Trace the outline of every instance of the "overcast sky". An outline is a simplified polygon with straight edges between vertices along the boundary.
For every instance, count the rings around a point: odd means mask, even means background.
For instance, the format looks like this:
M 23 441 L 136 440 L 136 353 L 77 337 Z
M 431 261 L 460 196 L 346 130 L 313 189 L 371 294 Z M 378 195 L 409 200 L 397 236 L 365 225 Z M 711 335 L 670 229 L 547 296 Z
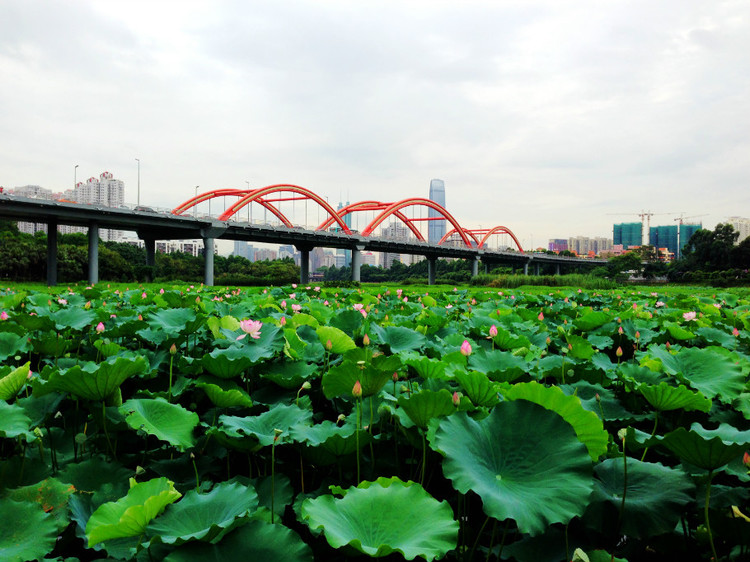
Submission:
M 698 215 L 708 229 L 732 215 L 750 217 L 750 1 L 715 0 L 441 1 L 129 1 L 2 0 L 0 12 L 0 186 L 36 184 L 58 191 L 71 187 L 76 163 L 79 181 L 107 170 L 126 182 L 126 201 L 136 201 L 137 161 L 141 161 L 141 204 L 172 207 L 203 189 L 294 182 L 331 199 L 396 201 L 408 196 L 427 197 L 430 178 L 445 180 L 447 207 L 465 227 L 506 225 L 528 246 L 546 245 L 548 237 L 612 236 L 612 222 L 640 221 L 635 212 L 655 212 L 651 224 L 674 224 L 674 217 Z

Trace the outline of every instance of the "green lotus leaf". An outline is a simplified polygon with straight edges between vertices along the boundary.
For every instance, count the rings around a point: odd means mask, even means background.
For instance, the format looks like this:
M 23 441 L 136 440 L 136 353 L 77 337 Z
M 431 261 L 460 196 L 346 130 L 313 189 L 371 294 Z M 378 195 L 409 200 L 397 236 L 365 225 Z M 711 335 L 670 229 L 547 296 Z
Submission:
M 4 361 L 8 358 L 23 353 L 29 349 L 27 338 L 10 332 L 0 332 L 0 361 Z
M 152 331 L 162 333 L 168 338 L 175 338 L 184 333 L 189 333 L 195 330 L 195 324 L 197 320 L 196 312 L 190 308 L 165 308 L 150 314 L 146 320 Z
M 92 505 L 96 507 L 107 501 L 115 501 L 128 492 L 128 478 L 132 475 L 132 471 L 115 462 L 110 462 L 98 457 L 93 457 L 78 463 L 70 463 L 59 473 L 59 479 L 63 482 L 68 482 L 75 487 L 76 491 L 87 498 L 90 498 Z
M 571 346 L 570 351 L 570 355 L 575 358 L 587 360 L 597 353 L 588 340 L 580 336 L 573 334 L 567 334 L 566 339 L 567 343 Z
M 511 382 L 524 375 L 528 370 L 528 364 L 522 357 L 518 357 L 509 352 L 497 350 L 489 351 L 479 348 L 469 356 L 468 364 L 470 368 L 479 372 L 487 374 L 491 380 L 501 382 Z
M 270 476 L 257 478 L 249 480 L 248 484 L 254 487 L 258 495 L 259 505 L 261 509 L 266 508 L 270 514 L 272 507 L 275 514 L 281 516 L 284 512 L 287 506 L 291 504 L 294 496 L 294 490 L 287 474 L 276 474 L 275 479 Z
M 103 541 L 119 538 L 140 536 L 144 533 L 149 522 L 160 514 L 167 506 L 181 497 L 180 493 L 175 490 L 173 483 L 165 477 L 161 477 L 137 484 L 134 478 L 130 480 L 130 488 L 126 496 L 114 502 L 108 502 L 98 507 L 91 516 L 86 525 L 86 532 L 89 547 Z
M 355 310 L 337 310 L 330 320 L 329 326 L 336 328 L 353 337 L 358 333 L 362 326 L 364 320 L 362 314 Z M 325 346 L 325 341 L 321 341 Z
M 246 354 L 242 348 L 236 347 L 231 347 L 224 349 L 215 349 L 208 354 L 204 355 L 201 361 L 205 369 L 214 376 L 224 379 L 230 379 L 240 375 L 251 367 L 255 362 Z
M 692 391 L 684 386 L 675 387 L 665 382 L 663 382 L 658 385 L 650 385 L 642 384 L 638 386 L 638 390 L 651 405 L 656 410 L 663 411 L 679 409 L 690 410 L 697 410 L 705 412 L 709 412 L 712 404 L 711 400 L 698 391 Z
M 443 472 L 461 494 L 472 490 L 481 497 L 485 513 L 499 520 L 510 518 L 515 520 L 521 533 L 536 535 L 542 533 L 552 523 L 565 523 L 583 513 L 594 485 L 592 474 L 592 463 L 586 448 L 578 439 L 572 427 L 558 414 L 526 400 L 500 402 L 486 418 L 476 422 L 463 411 L 443 419 L 430 446 L 444 453 Z
M 314 316 L 307 314 L 302 313 L 292 314 L 287 323 L 288 326 L 294 329 L 302 325 L 307 325 L 317 329 L 320 325 L 320 323 Z
M 696 330 L 697 334 L 708 342 L 715 343 L 728 349 L 732 349 L 736 346 L 737 340 L 733 335 L 717 328 L 709 327 L 703 327 Z
M 94 347 L 98 349 L 102 356 L 106 358 L 116 355 L 124 349 L 124 348 L 108 339 L 101 339 L 94 342 Z
M 436 379 L 441 379 L 445 378 L 445 364 L 438 360 L 423 356 L 419 356 L 417 357 L 408 357 L 404 359 L 404 363 L 415 370 L 418 375 L 419 376 L 425 379 L 435 378 Z
M 211 541 L 224 529 L 230 526 L 236 519 L 254 511 L 258 505 L 258 495 L 254 489 L 237 483 L 222 482 L 218 484 L 207 494 L 199 494 L 194 490 L 188 491 L 181 500 L 167 507 L 164 513 L 149 524 L 147 529 L 150 535 L 157 536 L 164 543 L 178 545 L 191 540 Z
M 236 331 L 240 329 L 240 322 L 234 316 L 224 316 L 220 318 L 212 316 L 207 319 L 206 324 L 215 339 L 225 339 L 225 336 L 221 333 L 222 330 Z
M 672 338 L 679 341 L 689 340 L 695 337 L 695 334 L 684 328 L 675 322 L 665 321 L 662 327 L 666 328 Z
M 708 398 L 718 397 L 722 401 L 728 403 L 735 399 L 743 392 L 745 385 L 745 377 L 742 372 L 742 368 L 731 358 L 714 348 L 690 348 L 682 349 L 678 354 L 672 354 L 660 347 L 653 347 L 649 349 L 649 354 L 659 359 L 667 373 L 681 377 L 690 386 L 700 391 Z
M 715 430 L 706 430 L 699 423 L 694 423 L 689 431 L 681 427 L 660 438 L 661 443 L 683 460 L 700 468 L 711 471 L 718 469 L 742 454 L 750 443 L 750 430 L 742 432 L 727 424 L 722 424 Z
M 30 369 L 30 363 L 28 361 L 23 365 L 13 370 L 8 374 L 0 378 L 0 400 L 8 401 L 15 397 L 27 381 Z
M 141 430 L 182 450 L 194 446 L 193 431 L 200 421 L 197 413 L 191 412 L 177 404 L 171 404 L 161 397 L 154 399 L 130 399 L 120 406 L 120 412 L 125 416 L 125 420 L 130 427 L 136 430 Z
M 526 399 L 558 414 L 573 427 L 579 440 L 586 445 L 593 460 L 597 460 L 602 455 L 606 453 L 609 434 L 604 430 L 602 420 L 594 413 L 585 409 L 577 396 L 568 396 L 558 387 L 548 387 L 536 382 L 514 384 L 513 386 L 501 386 L 499 390 L 507 400 Z
M 402 394 L 398 398 L 398 404 L 404 411 L 412 422 L 422 430 L 426 430 L 429 421 L 434 418 L 450 415 L 455 412 L 456 408 L 453 404 L 452 399 L 452 395 L 447 389 L 442 389 L 436 392 L 428 389 L 424 389 L 408 396 Z
M 388 346 L 391 352 L 395 354 L 405 351 L 420 349 L 426 343 L 426 337 L 422 334 L 410 328 L 398 326 L 388 326 L 381 328 L 375 324 L 371 324 L 372 331 L 377 335 L 380 342 Z
M 281 387 L 288 389 L 298 389 L 304 381 L 310 378 L 317 373 L 318 369 L 317 365 L 303 361 L 276 361 L 268 363 L 264 363 L 256 370 L 262 378 L 270 380 Z
M 264 323 L 261 329 L 259 339 L 245 338 L 242 342 L 240 348 L 244 354 L 248 357 L 255 363 L 272 358 L 279 352 L 283 350 L 285 343 L 282 329 L 272 324 Z
M 0 559 L 6 562 L 24 562 L 28 560 L 40 560 L 53 550 L 58 534 L 55 520 L 41 508 L 38 504 L 24 501 L 20 502 L 7 498 L 0 498 L 0 555 Z
M 336 397 L 352 397 L 352 390 L 357 381 L 361 383 L 363 397 L 371 396 L 378 393 L 388 381 L 392 380 L 392 371 L 385 371 L 375 368 L 372 364 L 360 365 L 346 361 L 323 374 L 322 381 L 322 389 L 326 397 L 330 399 Z
M 611 316 L 605 312 L 601 311 L 595 311 L 591 312 L 588 312 L 575 319 L 574 322 L 575 327 L 582 331 L 587 332 L 603 326 L 612 320 Z
M 516 334 L 500 326 L 496 326 L 498 333 L 492 340 L 496 348 L 506 351 L 510 351 L 524 347 L 530 347 L 531 342 L 527 336 Z
M 473 371 L 456 373 L 455 379 L 459 384 L 464 392 L 475 406 L 482 407 L 490 407 L 495 405 L 499 400 L 496 384 L 490 381 L 487 375 Z
M 634 537 L 645 538 L 670 532 L 674 529 L 684 511 L 685 506 L 693 501 L 693 484 L 689 476 L 679 469 L 669 468 L 659 463 L 646 463 L 628 456 L 627 463 L 627 492 L 621 522 L 623 534 Z M 625 478 L 623 458 L 610 458 L 595 466 L 594 470 L 598 480 L 584 519 L 589 520 L 603 532 L 610 532 L 616 528 L 622 503 Z
M 315 330 L 316 333 L 321 343 L 325 347 L 330 340 L 331 344 L 330 352 L 338 354 L 342 354 L 351 349 L 357 348 L 355 342 L 343 331 L 333 326 L 321 326 Z
M 64 337 L 58 332 L 51 331 L 39 335 L 33 339 L 32 344 L 33 349 L 36 353 L 48 355 L 55 357 L 61 357 L 72 347 L 73 341 Z
M 245 436 L 252 436 L 257 439 L 261 446 L 269 446 L 273 444 L 274 438 L 278 437 L 277 444 L 293 441 L 290 431 L 295 425 L 312 425 L 312 411 L 293 405 L 285 405 L 281 403 L 277 403 L 266 412 L 256 416 L 241 417 L 224 415 L 220 416 L 220 430 L 228 436 L 237 438 Z M 281 434 L 277 435 L 276 430 L 282 430 Z
M 44 512 L 50 514 L 57 527 L 57 531 L 61 533 L 69 524 L 69 520 L 67 507 L 70 496 L 76 491 L 74 487 L 55 478 L 48 478 L 35 484 L 14 489 L 8 492 L 8 498 L 17 501 L 24 501 L 37 503 Z
M 571 562 L 628 562 L 627 559 L 617 557 L 603 550 L 594 550 L 587 553 L 580 548 L 578 548 L 573 552 L 573 556 Z
M 240 407 L 252 407 L 253 403 L 252 400 L 245 390 L 232 381 L 205 376 L 201 376 L 197 381 L 196 386 L 204 391 L 211 402 L 216 406 L 220 408 Z
M 13 438 L 27 433 L 30 428 L 31 420 L 22 407 L 16 404 L 8 404 L 4 401 L 0 399 L 0 437 L 8 437 Z
M 309 546 L 295 533 L 286 527 L 259 521 L 251 521 L 230 533 L 215 544 L 195 543 L 185 545 L 172 552 L 165 558 L 163 562 L 206 562 L 210 561 L 233 562 L 245 562 L 256 560 L 295 562 L 312 562 L 313 556 Z
M 78 366 L 71 367 L 65 371 L 53 371 L 44 389 L 66 392 L 87 400 L 102 400 L 113 394 L 127 378 L 143 373 L 150 367 L 145 357 L 119 356 L 98 364 L 88 363 L 82 368 Z
M 72 307 L 59 310 L 49 315 L 53 321 L 57 330 L 65 330 L 69 328 L 75 330 L 80 331 L 94 323 L 96 319 L 96 315 L 95 311 L 82 308 L 74 308 Z
M 406 483 L 395 477 L 388 478 L 382 477 L 373 482 L 362 482 L 359 486 L 347 489 L 343 498 L 325 495 L 303 501 L 301 508 L 302 518 L 312 530 L 322 529 L 329 544 L 336 549 L 347 545 L 372 557 L 382 557 L 394 553 L 400 553 L 407 561 L 419 556 L 429 561 L 441 557 L 457 546 L 459 524 L 454 519 L 453 511 L 446 501 L 439 502 L 429 495 L 420 485 L 410 481 Z

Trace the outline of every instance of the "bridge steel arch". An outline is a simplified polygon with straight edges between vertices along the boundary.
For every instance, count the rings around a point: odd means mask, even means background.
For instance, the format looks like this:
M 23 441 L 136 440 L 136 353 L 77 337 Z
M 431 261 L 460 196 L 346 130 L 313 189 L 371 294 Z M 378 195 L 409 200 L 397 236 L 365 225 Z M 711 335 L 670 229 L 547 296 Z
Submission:
M 381 211 L 378 215 L 369 223 L 361 233 L 364 236 L 370 236 L 374 230 L 387 218 L 392 215 L 402 221 L 412 232 L 419 241 L 426 241 L 414 222 L 422 220 L 448 220 L 457 232 L 461 234 L 462 239 L 467 247 L 473 247 L 467 235 L 463 234 L 464 230 L 455 219 L 445 208 L 431 200 L 422 198 L 410 198 L 393 203 L 385 203 L 372 200 L 356 202 L 346 206 L 339 210 L 339 215 L 342 219 L 348 214 L 359 211 Z M 401 210 L 412 206 L 423 206 L 437 211 L 442 217 L 431 217 L 427 219 L 409 219 Z M 316 230 L 325 230 L 334 222 L 330 218 L 319 226 Z
M 272 203 L 289 199 L 269 199 L 268 196 L 276 193 L 291 192 L 301 196 L 290 200 L 307 200 L 312 201 L 322 207 L 329 215 L 331 222 L 337 222 L 345 234 L 351 234 L 350 230 L 334 209 L 322 197 L 303 187 L 291 184 L 275 184 L 259 188 L 247 190 L 235 189 L 218 189 L 209 191 L 192 198 L 174 209 L 172 213 L 178 215 L 184 214 L 190 208 L 204 201 L 217 197 L 235 196 L 240 198 L 222 213 L 218 218 L 223 221 L 227 221 L 244 207 L 255 202 L 259 204 L 276 216 L 285 226 L 292 228 L 294 224 Z
M 513 232 L 508 228 L 504 226 L 496 226 L 490 229 L 482 229 L 464 230 L 465 233 L 473 238 L 476 243 L 478 248 L 482 248 L 492 234 L 506 234 L 510 235 L 520 252 L 521 253 L 525 253 L 519 241 Z M 454 229 L 446 233 L 437 244 L 442 244 L 454 234 L 458 232 L 455 228 Z M 482 236 L 480 241 L 477 236 Z

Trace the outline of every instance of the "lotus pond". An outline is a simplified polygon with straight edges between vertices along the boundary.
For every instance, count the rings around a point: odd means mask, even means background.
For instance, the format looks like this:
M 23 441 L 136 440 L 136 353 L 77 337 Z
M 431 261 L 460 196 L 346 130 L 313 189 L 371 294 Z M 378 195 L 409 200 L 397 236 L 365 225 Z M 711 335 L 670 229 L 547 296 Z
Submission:
M 557 560 L 750 560 L 750 383 L 750 300 L 737 291 L 692 294 L 623 290 L 595 292 L 568 289 L 545 291 L 425 290 L 391 288 L 341 289 L 295 286 L 252 291 L 188 286 L 115 290 L 99 285 L 57 293 L 14 289 L 0 290 L 0 560 L 89 560 L 192 561 L 410 559 L 553 561 Z

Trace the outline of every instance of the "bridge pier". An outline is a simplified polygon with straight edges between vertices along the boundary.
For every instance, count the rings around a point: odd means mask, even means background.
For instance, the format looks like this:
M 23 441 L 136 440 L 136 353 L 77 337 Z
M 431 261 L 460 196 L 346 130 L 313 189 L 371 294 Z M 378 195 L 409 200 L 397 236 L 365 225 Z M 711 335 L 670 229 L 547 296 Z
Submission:
M 361 252 L 364 250 L 365 246 L 355 246 L 352 250 L 351 269 L 353 282 L 360 282 L 360 271 L 362 263 L 362 256 Z
M 528 275 L 529 269 L 529 263 L 527 260 L 524 264 L 524 268 L 523 269 L 524 273 L 522 273 L 526 276 Z
M 96 284 L 99 280 L 99 262 L 98 258 L 99 238 L 99 228 L 96 222 L 89 223 L 88 232 L 88 279 L 90 284 Z
M 215 239 L 211 237 L 203 237 L 204 245 L 204 285 L 209 286 L 214 286 L 214 259 Z
M 534 268 L 535 276 L 539 276 L 540 274 L 540 265 L 539 263 L 535 263 Z
M 558 263 L 556 264 L 555 265 L 555 273 L 556 275 L 560 275 L 560 264 Z
M 56 219 L 52 219 L 48 222 L 47 245 L 47 284 L 54 287 L 57 283 L 57 257 L 58 235 L 57 226 L 58 228 L 58 223 Z
M 147 282 L 153 282 L 154 277 L 155 259 L 155 239 L 151 238 L 144 238 L 144 245 L 146 253 L 147 279 Z
M 434 257 L 427 256 L 428 274 L 428 285 L 434 285 L 436 278 L 436 271 L 437 259 Z
M 471 268 L 471 276 L 475 278 L 478 274 L 478 269 L 480 257 L 479 255 L 475 255 L 472 259 Z
M 305 284 L 309 283 L 310 277 L 310 253 L 313 248 L 302 244 L 301 246 L 295 246 L 300 253 L 300 283 Z

